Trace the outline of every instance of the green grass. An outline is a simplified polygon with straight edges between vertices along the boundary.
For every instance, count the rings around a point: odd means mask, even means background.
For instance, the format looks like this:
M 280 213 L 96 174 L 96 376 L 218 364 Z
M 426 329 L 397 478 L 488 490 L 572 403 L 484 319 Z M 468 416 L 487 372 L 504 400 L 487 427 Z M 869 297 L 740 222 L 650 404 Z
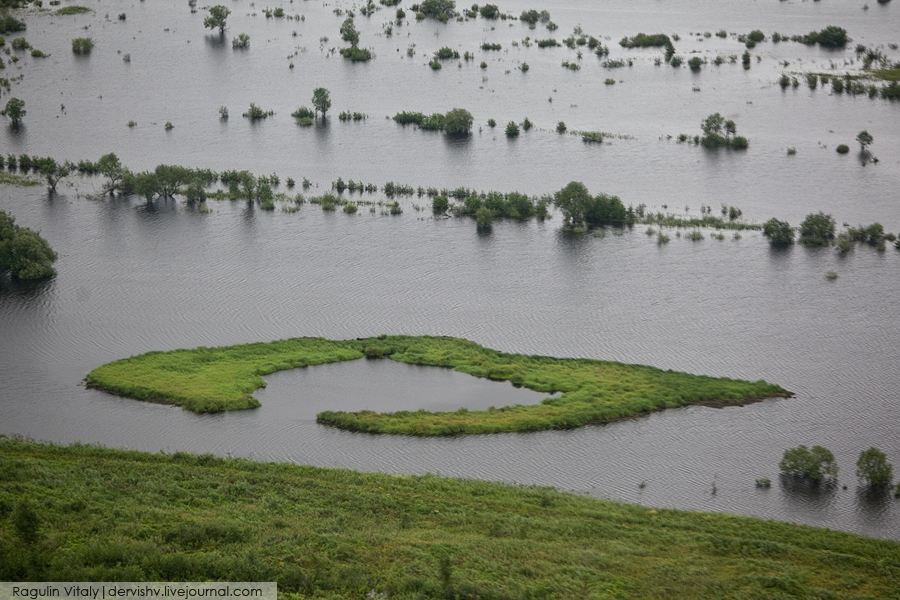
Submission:
M 897 598 L 900 573 L 900 544 L 840 532 L 742 517 L 646 508 L 562 493 L 555 490 L 421 476 L 394 476 L 183 454 L 162 455 L 79 446 L 63 447 L 0 438 L 0 578 L 7 581 L 276 580 L 282 598 L 364 598 L 372 590 L 394 600 L 433 598 L 519 599 L 524 598 Z M 26 501 L 38 515 L 37 539 L 28 545 L 18 537 L 11 515 Z
M 25 187 L 37 186 L 40 183 L 36 180 L 29 177 L 3 171 L 0 171 L 0 185 L 11 185 Z
M 57 9 L 53 14 L 61 16 L 81 14 L 93 12 L 90 8 L 84 6 L 74 5 L 67 6 Z
M 873 76 L 879 79 L 890 81 L 900 81 L 900 67 L 896 67 L 892 68 L 878 69 L 872 71 Z
M 475 411 L 375 413 L 371 411 L 319 413 L 317 422 L 353 431 L 427 436 L 567 429 L 594 423 L 604 423 L 649 412 L 693 404 L 736 405 L 764 398 L 790 396 L 784 388 L 761 381 L 753 382 L 693 375 L 642 366 L 586 359 L 571 359 L 501 353 L 462 339 L 443 337 L 384 336 L 344 341 L 305 338 L 214 348 L 153 352 L 109 363 L 92 371 L 86 378 L 86 385 L 136 399 L 171 403 L 199 413 L 259 407 L 251 392 L 265 385 L 262 375 L 293 368 L 361 358 L 386 358 L 403 363 L 447 368 L 478 377 L 507 382 L 539 392 L 561 394 L 535 405 L 517 405 Z

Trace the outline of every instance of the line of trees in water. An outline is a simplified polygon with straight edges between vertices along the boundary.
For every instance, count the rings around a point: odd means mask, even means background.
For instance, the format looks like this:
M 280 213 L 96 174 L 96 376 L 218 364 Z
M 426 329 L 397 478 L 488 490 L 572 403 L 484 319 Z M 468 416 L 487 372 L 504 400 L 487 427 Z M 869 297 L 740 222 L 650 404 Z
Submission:
M 838 477 L 839 469 L 833 453 L 825 447 L 817 445 L 811 447 L 801 446 L 786 449 L 779 464 L 780 473 L 785 477 L 810 483 L 814 485 L 836 483 Z M 877 448 L 870 447 L 859 454 L 856 464 L 856 475 L 860 482 L 871 492 L 886 492 L 890 489 L 893 479 L 893 466 L 888 460 L 884 452 Z M 756 480 L 757 487 L 770 487 L 770 481 L 764 478 Z M 900 498 L 900 484 L 895 489 L 895 496 Z
M 799 244 L 809 247 L 826 247 L 834 245 L 841 254 L 845 254 L 851 250 L 855 244 L 866 244 L 881 252 L 885 251 L 887 243 L 894 243 L 896 248 L 900 251 L 900 240 L 896 234 L 885 231 L 883 225 L 877 222 L 867 226 L 848 227 L 845 231 L 836 234 L 836 223 L 833 216 L 820 212 L 807 215 L 796 231 L 789 222 L 772 218 L 763 225 L 763 233 L 773 247 L 784 248 L 793 245 L 796 240 Z
M 378 205 L 388 214 L 402 214 L 402 209 L 395 197 L 429 197 L 434 215 L 473 218 L 480 231 L 490 231 L 494 220 L 543 220 L 549 218 L 554 207 L 562 213 L 564 230 L 576 233 L 605 228 L 630 228 L 637 224 L 674 228 L 693 228 L 687 239 L 702 240 L 701 228 L 721 230 L 761 230 L 773 247 L 788 247 L 796 242 L 809 247 L 835 246 L 843 253 L 850 251 L 855 243 L 865 243 L 883 252 L 890 241 L 900 250 L 900 239 L 877 222 L 868 226 L 850 227 L 838 234 L 834 218 L 821 212 L 808 215 L 796 230 L 788 222 L 773 218 L 763 224 L 744 221 L 739 207 L 722 206 L 721 216 L 713 215 L 711 206 L 702 206 L 700 216 L 649 211 L 644 204 L 626 206 L 618 196 L 602 193 L 592 194 L 583 183 L 574 181 L 553 194 L 535 196 L 517 192 L 485 192 L 462 187 L 452 189 L 406 185 L 390 181 L 382 185 L 340 178 L 331 183 L 333 193 L 310 198 L 309 202 L 329 211 L 339 207 L 349 214 L 355 214 L 359 205 L 370 205 L 373 213 Z M 307 201 L 303 194 L 289 194 L 297 185 L 293 178 L 286 178 L 282 192 L 282 179 L 276 174 L 256 175 L 246 170 L 214 170 L 170 165 L 158 165 L 152 170 L 132 171 L 112 152 L 95 161 L 59 162 L 49 157 L 34 157 L 27 154 L 0 156 L 0 167 L 26 174 L 30 172 L 43 176 L 52 195 L 60 181 L 71 174 L 102 177 L 102 195 L 133 195 L 143 198 L 148 204 L 157 199 L 183 198 L 187 204 L 205 210 L 207 199 L 243 200 L 264 210 L 275 210 L 277 201 L 288 202 L 287 212 L 294 212 Z M 388 202 L 354 200 L 343 195 L 384 193 Z M 647 229 L 656 234 L 660 244 L 670 241 L 664 232 Z M 306 177 L 302 181 L 303 192 L 309 190 L 313 184 Z

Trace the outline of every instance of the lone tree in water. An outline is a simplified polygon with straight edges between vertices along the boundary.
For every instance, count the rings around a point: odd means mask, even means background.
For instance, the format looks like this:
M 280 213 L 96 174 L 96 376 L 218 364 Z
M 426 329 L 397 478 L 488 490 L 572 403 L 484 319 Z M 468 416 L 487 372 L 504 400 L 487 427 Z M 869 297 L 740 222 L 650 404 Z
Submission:
M 469 135 L 473 122 L 473 117 L 470 112 L 464 109 L 456 108 L 446 113 L 444 120 L 444 127 L 445 133 L 451 136 L 456 136 L 463 137 Z
M 34 280 L 47 278 L 52 276 L 56 273 L 52 266 L 57 256 L 46 241 L 37 233 L 27 228 L 16 225 L 13 217 L 0 209 L 0 273 L 9 272 L 13 278 L 23 280 Z
M 859 457 L 857 463 L 857 477 L 871 487 L 886 487 L 890 485 L 892 478 L 892 465 L 888 462 L 885 454 L 877 448 L 872 447 L 862 452 Z
M 204 19 L 204 26 L 209 29 L 213 29 L 218 28 L 221 34 L 223 35 L 226 28 L 226 22 L 227 18 L 230 14 L 230 9 L 222 5 L 214 5 L 208 9 L 210 14 Z
M 328 90 L 320 87 L 314 90 L 312 98 L 312 102 L 316 116 L 320 111 L 323 116 L 323 121 L 326 117 L 327 111 L 331 106 L 330 94 Z
M 16 128 L 21 124 L 22 118 L 26 115 L 25 104 L 23 100 L 13 97 L 7 103 L 5 108 L 1 114 L 9 118 L 13 127 Z
M 867 131 L 863 129 L 856 137 L 856 141 L 860 144 L 861 148 L 861 153 L 864 154 L 867 152 L 867 147 L 873 143 L 874 139 L 872 135 Z

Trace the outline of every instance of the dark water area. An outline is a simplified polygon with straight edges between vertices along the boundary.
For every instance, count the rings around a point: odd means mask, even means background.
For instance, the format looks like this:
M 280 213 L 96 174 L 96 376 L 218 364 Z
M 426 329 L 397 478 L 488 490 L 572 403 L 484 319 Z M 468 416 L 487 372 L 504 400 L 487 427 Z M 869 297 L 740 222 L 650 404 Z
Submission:
M 171 201 L 149 207 L 129 199 L 87 199 L 100 180 L 74 178 L 51 200 L 41 188 L 0 187 L 0 208 L 41 233 L 60 254 L 57 278 L 39 285 L 0 280 L 0 434 L 157 451 L 191 451 L 394 473 L 423 473 L 541 485 L 656 507 L 737 513 L 900 539 L 900 501 L 857 490 L 854 461 L 862 449 L 879 446 L 900 469 L 900 253 L 861 246 L 842 258 L 832 248 L 772 250 L 758 232 L 694 243 L 677 237 L 661 247 L 641 229 L 602 237 L 564 235 L 558 215 L 545 223 L 495 223 L 491 235 L 479 235 L 470 219 L 432 219 L 425 200 L 404 200 L 403 215 L 324 213 L 309 204 L 296 213 L 258 211 L 242 203 L 210 202 L 210 215 Z M 780 90 L 780 73 L 859 69 L 854 44 L 877 47 L 896 62 L 900 5 L 858 2 L 572 1 L 548 9 L 560 30 L 529 29 L 517 21 L 410 22 L 383 33 L 393 9 L 356 17 L 362 44 L 377 54 L 369 64 L 347 65 L 329 49 L 340 46 L 338 3 L 273 3 L 306 21 L 268 19 L 246 2 L 233 3 L 225 41 L 202 30 L 203 11 L 191 15 L 186 2 L 89 2 L 96 13 L 71 17 L 27 15 L 29 43 L 52 56 L 7 63 L 4 77 L 25 76 L 10 92 L 26 101 L 28 114 L 21 130 L 0 127 L 0 151 L 89 160 L 111 150 L 136 170 L 164 163 L 310 178 L 318 194 L 336 177 L 543 194 L 574 180 L 659 211 L 735 204 L 754 222 L 774 216 L 794 223 L 820 209 L 851 225 L 879 221 L 890 231 L 900 231 L 900 104 L 806 88 Z M 400 333 L 460 336 L 503 351 L 617 360 L 697 373 L 772 381 L 797 396 L 728 408 L 692 407 L 580 430 L 435 439 L 361 435 L 318 426 L 314 414 L 326 408 L 469 408 L 539 401 L 541 395 L 444 371 L 367 360 L 270 375 L 257 410 L 205 416 L 83 389 L 81 379 L 99 364 L 145 351 L 312 336 L 343 338 Z M 750 71 L 737 64 L 705 65 L 699 74 L 654 63 L 658 50 L 624 51 L 617 40 L 640 31 L 678 33 L 677 54 L 710 59 L 744 52 L 738 41 L 690 34 L 704 31 L 804 33 L 831 24 L 845 26 L 854 42 L 837 52 L 790 42 L 758 44 Z M 821 444 L 835 452 L 846 489 L 794 489 L 776 476 L 785 447 Z M 577 73 L 559 66 L 576 51 L 522 46 L 524 37 L 564 39 L 579 24 L 610 47 L 610 58 L 633 58 L 634 66 L 607 70 L 587 51 Z M 445 111 L 457 105 L 475 114 L 475 132 L 465 141 L 400 126 L 386 118 L 401 110 Z M 719 110 L 751 140 L 748 152 L 710 152 L 666 138 L 699 131 L 700 120 Z M 320 85 L 329 88 L 334 102 L 328 125 L 299 129 L 288 115 Z M 425 64 L 441 45 L 474 52 L 475 61 L 449 61 L 437 72 Z M 598 147 L 553 130 L 561 119 L 571 128 L 619 134 Z M 853 139 L 862 128 L 871 131 L 879 164 L 859 165 Z M 528 116 L 536 128 L 508 141 L 502 124 Z M 88 34 L 97 43 L 90 57 L 73 57 L 69 40 Z M 255 125 L 240 116 L 253 101 L 276 115 Z M 232 51 L 230 39 L 243 31 L 252 37 L 248 51 Z M 364 123 L 340 123 L 341 110 L 366 112 Z M 499 6 L 516 15 L 533 5 L 517 0 Z M 479 50 L 484 41 L 503 43 L 500 53 Z M 754 488 L 759 476 L 774 480 L 769 490 Z M 855 148 L 847 157 L 834 153 L 839 142 Z M 232 117 L 218 120 L 222 104 Z
M 324 213 L 309 205 L 292 215 L 246 209 L 243 203 L 213 203 L 214 214 L 200 215 L 171 202 L 152 210 L 124 200 L 97 201 L 61 196 L 48 202 L 42 191 L 5 188 L 0 209 L 12 211 L 22 224 L 37 228 L 59 250 L 58 277 L 41 285 L 4 284 L 0 292 L 0 432 L 62 442 L 76 441 L 149 450 L 181 450 L 395 473 L 428 473 L 558 487 L 592 495 L 655 506 L 732 512 L 900 538 L 897 500 L 859 497 L 853 471 L 859 451 L 877 445 L 899 464 L 900 308 L 891 289 L 900 276 L 899 257 L 862 247 L 844 259 L 829 249 L 774 252 L 756 232 L 737 240 L 692 242 L 680 238 L 661 248 L 640 231 L 597 238 L 564 236 L 553 219 L 543 224 L 499 223 L 491 236 L 479 236 L 468 221 L 424 219 L 412 211 L 396 217 Z M 323 392 L 313 403 L 371 388 L 375 403 L 410 402 L 433 383 L 458 382 L 459 374 L 400 375 L 408 366 L 363 361 L 271 375 L 259 409 L 209 416 L 113 396 L 81 387 L 83 375 L 102 363 L 148 350 L 225 344 L 312 335 L 344 339 L 383 333 L 452 334 L 504 351 L 602 358 L 700 373 L 775 381 L 797 396 L 730 408 L 689 407 L 608 425 L 570 431 L 432 439 L 353 434 L 315 424 L 316 405 L 304 407 L 298 386 Z M 789 491 L 777 479 L 777 464 L 785 447 L 822 443 L 835 452 L 847 490 Z M 475 401 L 496 404 L 496 383 L 482 382 L 491 399 L 466 383 L 459 392 L 477 391 Z M 330 395 L 326 395 L 328 368 L 346 369 Z M 757 477 L 773 478 L 773 489 L 756 490 Z M 824 279 L 829 269 L 840 273 L 835 282 Z

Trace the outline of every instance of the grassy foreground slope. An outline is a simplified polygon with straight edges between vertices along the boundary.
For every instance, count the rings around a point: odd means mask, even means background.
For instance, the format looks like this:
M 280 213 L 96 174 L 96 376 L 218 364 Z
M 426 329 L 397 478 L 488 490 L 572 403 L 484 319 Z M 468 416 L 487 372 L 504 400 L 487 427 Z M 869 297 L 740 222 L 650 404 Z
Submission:
M 394 476 L 182 454 L 161 455 L 78 446 L 64 447 L 0 438 L 0 580 L 277 580 L 280 590 L 311 598 L 363 598 L 372 590 L 393 599 L 433 597 L 489 598 L 897 598 L 900 578 L 900 544 L 833 531 L 726 515 L 658 510 L 571 495 L 552 490 L 422 476 Z M 40 519 L 35 540 L 26 543 L 15 524 L 23 501 L 29 502 Z
M 507 432 L 572 428 L 593 423 L 603 423 L 652 411 L 694 404 L 734 405 L 764 398 L 791 395 L 784 388 L 761 381 L 754 382 L 694 375 L 643 366 L 587 359 L 571 359 L 501 353 L 458 338 L 418 336 L 386 336 L 351 340 L 304 338 L 213 348 L 152 352 L 102 365 L 86 376 L 87 386 L 138 399 L 172 403 L 200 413 L 250 408 L 260 405 L 251 392 L 265 385 L 262 375 L 281 370 L 360 358 L 386 358 L 403 363 L 449 368 L 478 377 L 508 382 L 540 392 L 561 394 L 535 405 L 516 405 L 480 411 L 430 412 L 425 411 L 382 413 L 368 411 L 319 413 L 319 423 L 354 431 L 415 435 L 444 435 Z

